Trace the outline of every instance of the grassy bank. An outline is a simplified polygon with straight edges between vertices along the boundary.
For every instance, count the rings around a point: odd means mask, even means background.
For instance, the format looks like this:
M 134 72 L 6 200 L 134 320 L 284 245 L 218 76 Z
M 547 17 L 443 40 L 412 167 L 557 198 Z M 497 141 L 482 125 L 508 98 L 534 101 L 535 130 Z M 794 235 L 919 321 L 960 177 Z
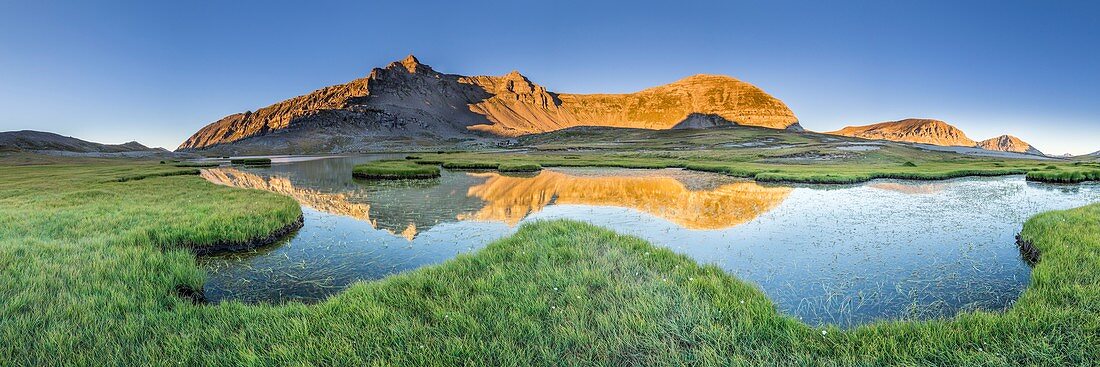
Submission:
M 195 305 L 174 295 L 176 285 L 201 286 L 203 275 L 191 254 L 178 245 L 252 238 L 285 226 L 300 215 L 296 202 L 264 192 L 216 186 L 194 176 L 150 176 L 139 181 L 113 182 L 114 178 L 173 170 L 153 165 L 90 164 L 78 166 L 1 167 L 0 172 L 0 300 L 0 361 L 14 365 L 757 365 L 950 365 L 973 366 L 1030 365 L 1091 365 L 1100 354 L 1100 205 L 1039 215 L 1026 223 L 1022 236 L 1042 252 L 1028 289 L 1007 313 L 970 312 L 951 319 L 922 322 L 883 322 L 846 331 L 811 327 L 779 314 L 760 290 L 719 270 L 634 238 L 576 222 L 558 221 L 524 225 L 516 234 L 445 263 L 353 286 L 343 293 L 317 305 Z
M 1076 183 L 1092 181 L 1100 181 L 1100 164 L 1096 163 L 1091 163 L 1079 162 L 1069 166 L 1059 166 L 1051 165 L 1039 170 L 1031 171 L 1027 173 L 1027 179 L 1031 181 L 1058 183 Z
M 353 169 L 353 176 L 357 178 L 370 179 L 422 179 L 440 177 L 440 169 L 432 165 L 421 165 L 411 161 L 403 160 L 379 160 L 357 165 Z

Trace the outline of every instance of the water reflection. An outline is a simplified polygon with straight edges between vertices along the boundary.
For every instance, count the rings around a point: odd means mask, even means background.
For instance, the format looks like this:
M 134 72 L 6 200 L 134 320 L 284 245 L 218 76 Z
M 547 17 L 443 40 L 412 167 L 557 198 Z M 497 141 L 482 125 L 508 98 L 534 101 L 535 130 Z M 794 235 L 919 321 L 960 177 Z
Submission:
M 764 187 L 753 182 L 734 182 L 709 190 L 691 190 L 683 183 L 672 177 L 656 175 L 642 176 L 602 176 L 584 177 L 545 169 L 535 177 L 515 177 L 492 173 L 470 174 L 488 179 L 484 183 L 470 188 L 467 195 L 486 200 L 486 206 L 475 213 L 459 215 L 458 219 L 493 220 L 515 225 L 530 214 L 541 210 L 549 204 L 610 206 L 634 209 L 675 223 L 688 229 L 719 229 L 732 227 L 747 222 L 772 209 L 784 200 L 792 190 L 787 187 Z
M 370 221 L 370 204 L 356 203 L 349 202 L 349 195 L 345 193 L 326 193 L 313 189 L 296 187 L 289 179 L 277 176 L 263 176 L 233 168 L 219 168 L 215 169 L 203 170 L 200 175 L 209 181 L 224 185 L 269 191 L 292 197 L 301 204 L 322 211 L 347 216 L 366 221 Z
M 972 178 L 934 182 L 880 181 L 862 185 L 830 186 L 767 186 L 715 174 L 678 170 L 554 169 L 527 176 L 511 176 L 490 172 L 444 172 L 439 179 L 408 181 L 359 181 L 350 176 L 352 165 L 381 157 L 363 156 L 274 163 L 270 168 L 220 169 L 203 172 L 207 179 L 224 184 L 272 191 L 292 196 L 305 207 L 306 227 L 282 243 L 252 252 L 199 258 L 208 273 L 206 291 L 213 300 L 236 299 L 252 302 L 315 301 L 337 293 L 354 281 L 376 279 L 390 274 L 440 262 L 514 232 L 517 224 L 536 220 L 565 218 L 584 221 L 640 237 L 723 269 L 745 281 L 757 284 L 782 311 L 814 324 L 853 325 L 880 319 L 941 317 L 972 309 L 999 310 L 1011 305 L 1029 281 L 1030 269 L 1020 259 L 1012 239 L 1027 218 L 1042 211 L 1075 207 L 1100 200 L 1100 186 L 1028 184 L 1022 177 Z
M 941 183 L 925 183 L 903 182 L 877 182 L 866 185 L 876 189 L 892 191 L 905 194 L 920 195 L 935 194 L 943 191 L 947 188 L 947 184 Z

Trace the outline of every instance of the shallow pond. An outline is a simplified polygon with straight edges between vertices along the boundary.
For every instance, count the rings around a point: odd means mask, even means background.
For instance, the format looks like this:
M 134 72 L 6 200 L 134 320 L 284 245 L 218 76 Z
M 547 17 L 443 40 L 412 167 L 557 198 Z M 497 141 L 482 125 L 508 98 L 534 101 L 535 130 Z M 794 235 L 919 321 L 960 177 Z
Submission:
M 1021 260 L 1014 238 L 1027 218 L 1044 211 L 1069 208 L 1100 201 L 1100 185 L 1051 185 L 1025 182 L 1022 176 L 923 182 L 885 180 L 851 186 L 800 186 L 764 185 L 716 174 L 680 170 L 552 169 L 519 177 L 491 172 L 444 171 L 439 179 L 410 181 L 370 181 L 351 178 L 352 166 L 384 156 L 362 156 L 313 159 L 276 159 L 270 168 L 217 168 L 203 171 L 204 178 L 222 184 L 267 190 L 295 197 L 303 206 L 305 226 L 294 235 L 274 245 L 252 251 L 199 258 L 199 264 L 209 272 L 205 289 L 212 301 L 232 299 L 253 302 L 317 301 L 340 292 L 353 282 L 372 279 L 444 261 L 460 253 L 472 251 L 515 231 L 518 224 L 543 219 L 566 218 L 580 220 L 637 236 L 709 264 L 715 264 L 739 278 L 758 285 L 782 311 L 812 324 L 833 323 L 844 327 L 881 319 L 928 319 L 973 309 L 1002 310 L 1011 305 L 1028 283 L 1030 268 Z

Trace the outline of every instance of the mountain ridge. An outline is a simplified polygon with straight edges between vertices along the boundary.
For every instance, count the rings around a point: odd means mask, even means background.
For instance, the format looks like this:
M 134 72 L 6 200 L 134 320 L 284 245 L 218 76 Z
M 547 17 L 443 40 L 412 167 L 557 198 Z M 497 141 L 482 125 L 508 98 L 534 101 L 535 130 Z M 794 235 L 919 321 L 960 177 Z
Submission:
M 440 73 L 410 55 L 404 59 L 389 63 L 385 68 L 373 68 L 368 76 L 281 101 L 257 110 L 229 115 L 202 128 L 182 143 L 178 150 L 200 150 L 249 140 L 248 144 L 264 144 L 263 137 L 270 137 L 270 145 L 284 144 L 335 150 L 387 141 L 414 143 L 425 139 L 434 141 L 508 138 L 581 126 L 601 126 L 657 129 L 690 128 L 700 124 L 680 124 L 697 114 L 709 116 L 708 125 L 745 125 L 802 131 L 795 114 L 782 102 L 753 85 L 728 76 L 694 75 L 663 85 L 623 94 L 573 94 L 552 92 L 515 71 L 499 76 L 468 76 Z
M 971 147 L 976 146 L 977 142 L 967 137 L 963 131 L 941 120 L 921 118 L 910 118 L 894 121 L 890 121 L 860 126 L 848 126 L 837 131 L 827 132 L 829 134 L 861 138 L 947 146 L 966 146 Z
M 121 144 L 107 144 L 97 143 L 49 132 L 30 130 L 19 130 L 15 131 L 0 132 L 0 150 L 7 151 L 56 151 L 78 153 L 114 153 L 137 152 L 168 152 L 161 148 L 151 148 L 134 141 Z
M 974 147 L 994 151 L 1014 152 L 1045 156 L 1046 155 L 1023 140 L 1011 135 L 1004 135 L 980 141 L 971 140 L 961 129 L 941 120 L 922 118 L 908 118 L 905 119 L 858 126 L 847 126 L 839 130 L 825 133 L 829 134 L 876 140 L 886 140 L 902 142 L 943 146 Z

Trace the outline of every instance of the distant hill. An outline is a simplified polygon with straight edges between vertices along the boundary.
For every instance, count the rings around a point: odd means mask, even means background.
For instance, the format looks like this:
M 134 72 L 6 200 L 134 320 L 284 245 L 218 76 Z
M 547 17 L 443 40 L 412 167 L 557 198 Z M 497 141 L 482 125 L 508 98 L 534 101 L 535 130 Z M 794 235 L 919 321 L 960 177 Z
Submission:
M 911 118 L 902 120 L 886 122 L 862 126 L 849 126 L 837 131 L 828 132 L 828 134 L 878 140 L 883 140 L 943 146 L 974 147 L 988 150 L 1043 155 L 1043 153 L 1019 138 L 1009 135 L 1004 135 L 978 142 L 971 139 L 961 130 L 952 125 L 940 120 Z
M 931 119 L 918 119 L 913 118 L 901 120 L 886 122 L 863 126 L 849 126 L 837 131 L 829 132 L 829 134 L 869 139 L 928 144 L 946 146 L 957 146 L 974 147 L 978 143 L 969 138 L 959 129 L 943 121 Z
M 982 141 L 977 144 L 977 147 L 989 150 L 1015 152 L 1039 155 L 1045 155 L 1045 154 L 1019 138 L 1009 135 L 1003 135 L 998 137 Z
M 96 143 L 52 133 L 28 130 L 0 132 L 0 151 L 13 152 L 21 151 L 38 152 L 72 153 L 90 155 L 103 154 L 107 155 L 129 153 L 170 153 L 166 150 L 161 148 L 150 148 L 134 141 L 116 145 Z
M 217 148 L 226 150 L 245 149 L 274 151 L 319 152 L 345 151 L 390 145 L 400 147 L 422 144 L 453 144 L 457 141 L 496 140 L 581 126 L 598 126 L 659 129 L 744 125 L 783 129 L 802 130 L 795 115 L 784 103 L 751 84 L 730 77 L 717 75 L 696 75 L 665 85 L 626 94 L 571 94 L 551 92 L 515 71 L 502 76 L 466 76 L 440 73 L 411 56 L 382 68 L 374 68 L 367 77 L 328 87 L 256 110 L 230 115 L 204 127 L 181 144 L 177 150 L 190 151 Z

